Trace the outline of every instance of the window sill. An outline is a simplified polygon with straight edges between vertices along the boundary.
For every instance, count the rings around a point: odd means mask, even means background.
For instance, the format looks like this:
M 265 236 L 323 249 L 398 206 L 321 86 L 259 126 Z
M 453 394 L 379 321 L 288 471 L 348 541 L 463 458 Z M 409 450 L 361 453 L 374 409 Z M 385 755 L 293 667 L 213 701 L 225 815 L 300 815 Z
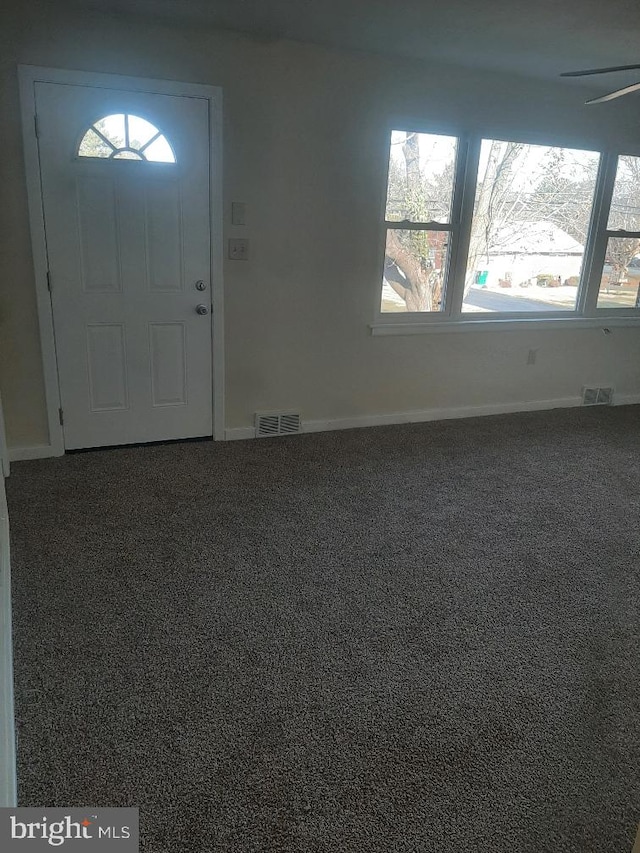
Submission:
M 632 316 L 616 317 L 611 315 L 598 317 L 499 319 L 487 321 L 455 320 L 412 322 L 391 322 L 380 320 L 369 325 L 372 336 L 417 335 L 439 333 L 450 333 L 473 332 L 574 329 L 601 329 L 605 332 L 615 327 L 640 327 L 640 316 Z

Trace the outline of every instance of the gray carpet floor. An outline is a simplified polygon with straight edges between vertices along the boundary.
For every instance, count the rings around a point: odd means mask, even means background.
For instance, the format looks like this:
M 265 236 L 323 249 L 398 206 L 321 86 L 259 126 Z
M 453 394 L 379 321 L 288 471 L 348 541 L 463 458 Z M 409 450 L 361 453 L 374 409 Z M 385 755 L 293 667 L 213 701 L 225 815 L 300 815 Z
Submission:
M 25 805 L 138 805 L 144 853 L 462 853 L 629 853 L 640 814 L 640 701 L 638 656 L 640 565 L 640 407 L 570 410 L 222 444 L 192 443 L 118 449 L 15 464 L 7 487 L 11 514 L 20 804 Z

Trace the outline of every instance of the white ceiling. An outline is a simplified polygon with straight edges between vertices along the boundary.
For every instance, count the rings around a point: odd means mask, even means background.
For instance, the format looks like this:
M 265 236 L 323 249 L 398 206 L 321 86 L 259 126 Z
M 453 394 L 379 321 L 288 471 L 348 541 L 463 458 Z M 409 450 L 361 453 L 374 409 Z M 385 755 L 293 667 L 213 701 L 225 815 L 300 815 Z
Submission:
M 82 6 L 213 26 L 276 39 L 282 38 L 422 60 L 434 60 L 546 78 L 556 78 L 561 71 L 640 62 L 640 3 L 636 0 L 468 0 L 331 0 L 77 0 Z M 618 88 L 640 79 L 639 72 L 624 72 L 587 79 L 588 85 L 605 90 Z M 580 80 L 571 80 L 566 85 L 580 86 Z

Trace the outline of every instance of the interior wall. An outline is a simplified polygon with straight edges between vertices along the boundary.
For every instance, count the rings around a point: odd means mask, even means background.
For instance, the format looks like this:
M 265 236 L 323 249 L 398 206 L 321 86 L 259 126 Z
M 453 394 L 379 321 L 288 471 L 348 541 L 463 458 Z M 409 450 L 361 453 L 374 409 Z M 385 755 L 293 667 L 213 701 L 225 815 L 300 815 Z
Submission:
M 0 181 L 0 378 L 9 446 L 24 447 L 48 443 L 19 118 L 17 67 L 18 63 L 208 83 L 224 90 L 224 180 L 225 236 L 248 236 L 252 252 L 247 262 L 225 261 L 226 423 L 229 429 L 251 426 L 255 410 L 299 409 L 305 420 L 327 420 L 456 407 L 530 403 L 576 397 L 584 384 L 612 384 L 620 396 L 640 395 L 640 334 L 633 328 L 546 331 L 447 333 L 397 337 L 372 337 L 369 330 L 378 302 L 383 237 L 381 225 L 388 128 L 403 121 L 424 120 L 445 131 L 474 130 L 497 136 L 640 153 L 636 118 L 620 101 L 597 108 L 583 107 L 584 90 L 568 85 L 365 55 L 132 18 L 120 18 L 28 0 L 5 8 L 1 24 Z M 230 225 L 231 200 L 247 203 L 247 226 Z M 536 365 L 526 365 L 529 348 L 539 349 Z

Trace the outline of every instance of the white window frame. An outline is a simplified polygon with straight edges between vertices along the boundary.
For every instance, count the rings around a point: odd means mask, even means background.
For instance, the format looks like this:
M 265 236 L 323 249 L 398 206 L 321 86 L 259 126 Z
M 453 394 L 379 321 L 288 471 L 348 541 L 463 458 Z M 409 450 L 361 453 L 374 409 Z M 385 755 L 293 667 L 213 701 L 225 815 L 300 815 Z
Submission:
M 467 168 L 468 150 L 467 141 L 457 136 L 451 135 L 456 141 L 456 156 L 450 214 L 447 223 L 435 221 L 422 222 L 405 220 L 386 220 L 386 190 L 385 194 L 384 229 L 385 255 L 388 230 L 437 231 L 449 233 L 449 241 L 445 274 L 444 303 L 440 310 L 429 312 L 428 316 L 433 319 L 444 316 L 451 317 L 454 308 L 453 299 L 454 289 L 449 286 L 449 282 L 459 267 L 459 250 L 461 237 L 463 233 L 461 213 L 462 209 L 462 200 L 465 184 L 465 173 Z M 425 316 L 422 312 L 408 312 L 400 317 Z M 386 183 L 388 186 L 388 170 Z
M 640 308 L 598 308 L 597 303 L 608 238 L 612 236 L 633 238 L 640 237 L 640 232 L 613 231 L 606 229 L 619 157 L 625 153 L 588 149 L 599 155 L 599 163 L 575 309 L 538 312 L 492 312 L 489 318 L 486 313 L 461 313 L 481 144 L 483 139 L 494 138 L 483 134 L 464 134 L 439 129 L 417 129 L 413 124 L 401 122 L 388 129 L 385 152 L 387 167 L 384 173 L 384 193 L 378 270 L 383 271 L 388 227 L 425 230 L 447 230 L 452 235 L 442 311 L 429 312 L 382 313 L 380 301 L 382 274 L 377 282 L 375 319 L 370 328 L 373 335 L 399 335 L 447 332 L 513 330 L 527 328 L 589 328 L 601 326 L 620 326 L 640 324 Z M 388 182 L 389 144 L 392 130 L 456 136 L 458 146 L 451 220 L 446 226 L 436 223 L 406 223 L 386 220 L 386 201 Z M 551 141 L 498 138 L 528 144 L 574 147 Z

